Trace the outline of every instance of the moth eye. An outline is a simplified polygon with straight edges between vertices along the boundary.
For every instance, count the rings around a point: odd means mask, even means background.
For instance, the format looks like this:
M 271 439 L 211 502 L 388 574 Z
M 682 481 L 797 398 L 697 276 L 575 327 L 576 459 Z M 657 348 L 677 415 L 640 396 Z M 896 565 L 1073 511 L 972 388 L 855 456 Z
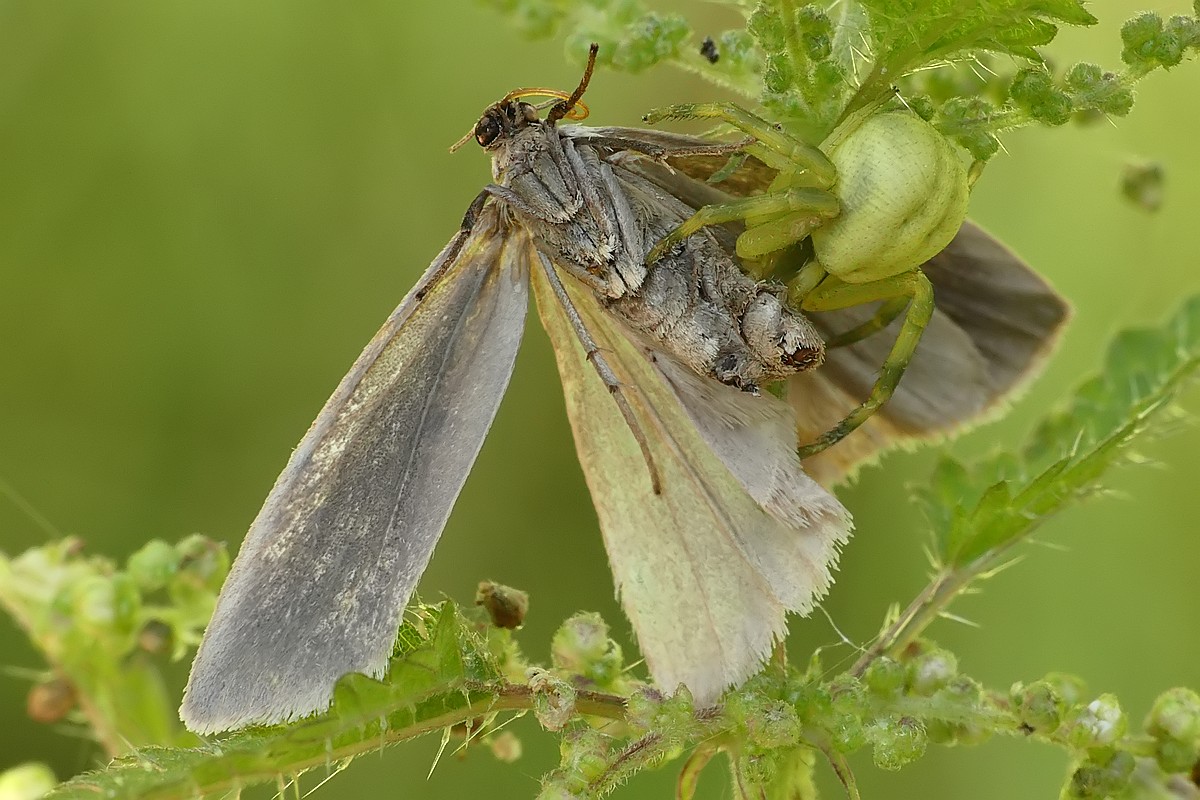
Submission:
M 480 119 L 475 128 L 474 134 L 477 141 L 482 147 L 487 147 L 493 143 L 499 136 L 501 131 L 501 127 L 497 119 L 493 116 L 489 114 Z

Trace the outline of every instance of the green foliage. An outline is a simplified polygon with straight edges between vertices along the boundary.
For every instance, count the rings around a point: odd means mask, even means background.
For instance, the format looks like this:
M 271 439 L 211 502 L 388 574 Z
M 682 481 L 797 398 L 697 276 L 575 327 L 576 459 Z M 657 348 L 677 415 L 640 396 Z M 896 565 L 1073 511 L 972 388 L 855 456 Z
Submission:
M 106 558 L 84 555 L 81 541 L 68 539 L 10 558 L 0 552 L 0 605 L 13 617 L 46 657 L 50 681 L 38 685 L 61 687 L 67 704 L 56 717 L 78 704 L 79 716 L 110 756 L 144 745 L 174 743 L 178 737 L 174 698 L 162 679 L 160 660 L 145 645 L 169 642 L 177 660 L 194 649 L 213 609 L 216 593 L 228 572 L 229 562 L 224 549 L 201 537 L 189 537 L 174 547 L 154 540 L 130 557 L 123 571 Z
M 248 729 L 198 746 L 180 747 L 184 741 L 158 677 L 129 657 L 139 625 L 151 619 L 167 622 L 175 639 L 192 643 L 227 566 L 223 551 L 196 537 L 172 547 L 155 541 L 130 558 L 123 572 L 101 559 L 85 556 L 74 542 L 55 543 L 0 562 L 4 603 L 55 667 L 73 679 L 94 707 L 85 719 L 91 730 L 134 745 L 100 771 L 77 776 L 46 796 L 55 800 L 79 797 L 182 798 L 213 796 L 258 783 L 285 784 L 312 770 L 322 777 L 385 745 L 432 733 L 459 734 L 464 743 L 488 743 L 507 758 L 514 757 L 514 741 L 496 736 L 507 715 L 532 712 L 546 730 L 561 733 L 561 765 L 543 779 L 541 798 L 602 797 L 642 770 L 690 753 L 679 778 L 679 797 L 691 796 L 704 765 L 719 751 L 729 754 L 735 797 L 815 797 L 811 776 L 818 756 L 827 760 L 853 798 L 858 793 L 844 757 L 867 748 L 879 769 L 902 769 L 934 746 L 979 744 L 994 735 L 1022 736 L 1065 749 L 1075 763 L 1062 794 L 1071 798 L 1156 797 L 1200 755 L 1200 698 L 1190 689 L 1171 689 L 1158 698 L 1137 733 L 1115 696 L 1089 696 L 1079 679 L 1057 674 L 997 692 L 960 673 L 954 655 L 919 637 L 968 583 L 986 573 L 1047 516 L 1099 488 L 1106 469 L 1128 458 L 1135 440 L 1174 415 L 1173 398 L 1200 369 L 1200 300 L 1197 296 L 1161 328 L 1129 331 L 1116 337 L 1100 376 L 1084 384 L 1064 409 L 1048 417 L 1022 452 L 1000 454 L 970 466 L 945 458 L 919 497 L 930 519 L 940 564 L 933 581 L 845 673 L 829 673 L 816 657 L 804 669 L 774 663 L 714 708 L 696 709 L 685 689 L 668 697 L 635 678 L 598 615 L 581 613 L 567 620 L 551 642 L 552 670 L 528 665 L 508 630 L 482 609 L 461 612 L 452 602 L 409 608 L 384 680 L 349 674 L 339 682 L 330 711 L 292 724 Z M 489 584 L 490 592 L 523 593 Z M 99 698 L 124 698 L 129 708 Z
M 327 714 L 293 724 L 249 729 L 212 743 L 190 748 L 144 747 L 113 761 L 104 771 L 82 775 L 60 786 L 48 798 L 121 797 L 185 797 L 217 795 L 257 783 L 283 781 L 312 769 L 336 770 L 360 753 L 375 751 L 383 745 L 470 722 L 516 704 L 527 704 L 532 693 L 527 688 L 516 691 L 503 681 L 485 640 L 449 601 L 436 607 L 422 606 L 411 609 L 398 637 L 398 644 L 385 680 L 379 682 L 357 674 L 345 676 L 336 687 L 333 705 Z
M 728 756 L 734 797 L 813 798 L 816 762 L 826 760 L 852 799 L 859 795 L 845 756 L 868 749 L 878 769 L 899 770 L 936 746 L 979 744 L 994 735 L 1020 736 L 1064 750 L 1072 764 L 1063 797 L 1163 797 L 1200 759 L 1200 698 L 1189 688 L 1161 694 L 1138 730 L 1112 694 L 1089 695 L 1079 678 L 1055 673 L 999 691 L 961 673 L 955 655 L 921 638 L 954 600 L 977 581 L 992 576 L 1046 518 L 1101 489 L 1108 468 L 1135 461 L 1134 445 L 1178 416 L 1172 401 L 1200 368 L 1200 300 L 1197 296 L 1162 328 L 1129 331 L 1115 338 L 1101 373 L 1039 427 L 1025 448 L 966 464 L 946 456 L 916 492 L 933 537 L 934 575 L 908 607 L 893 614 L 850 669 L 830 672 L 816 656 L 802 668 L 775 660 L 716 707 L 697 709 L 684 688 L 668 696 L 639 679 L 598 614 L 577 614 L 566 621 L 550 642 L 550 666 L 533 666 L 523 656 L 515 635 L 529 606 L 525 593 L 493 584 L 481 585 L 481 609 L 413 604 L 400 628 L 388 672 L 381 681 L 350 674 L 339 681 L 330 711 L 291 724 L 249 729 L 203 744 L 179 728 L 160 657 L 186 658 L 197 643 L 229 564 L 223 549 L 197 536 L 174 545 L 150 541 L 120 568 L 66 540 L 0 560 L 0 602 L 45 656 L 49 668 L 34 690 L 47 719 L 67 712 L 114 758 L 107 767 L 60 784 L 48 797 L 184 798 L 218 796 L 260 783 L 283 785 L 309 772 L 335 774 L 359 755 L 427 733 L 489 745 L 505 761 L 520 755 L 512 734 L 497 732 L 512 716 L 529 713 L 560 739 L 561 765 L 542 779 L 542 798 L 601 797 L 643 770 L 683 757 L 677 796 L 691 798 L 704 767 L 718 752 Z M 1096 22 L 1078 0 L 996 0 L 972 4 L 930 0 L 861 0 L 801 5 L 789 0 L 736 3 L 746 26 L 712 36 L 717 59 L 704 58 L 684 17 L 648 10 L 637 0 L 490 0 L 530 36 L 563 35 L 573 58 L 581 58 L 589 41 L 601 43 L 601 64 L 633 72 L 668 62 L 754 98 L 770 117 L 819 143 L 849 117 L 867 115 L 903 100 L 982 162 L 998 151 L 1002 132 L 1033 122 L 1049 126 L 1131 111 L 1134 83 L 1155 69 L 1173 67 L 1200 48 L 1200 24 L 1195 16 L 1140 15 L 1122 28 L 1121 72 L 1079 63 L 1058 74 L 1037 53 L 1063 26 Z M 0 787 L 40 793 L 48 777 L 38 764 L 0 774 Z
M 1164 328 L 1126 331 L 1113 341 L 1101 373 L 1081 387 L 1067 408 L 1043 421 L 1022 453 L 1001 453 L 970 467 L 946 456 L 936 467 L 933 480 L 915 490 L 932 528 L 939 567 L 983 572 L 995 565 L 1007 552 L 1063 506 L 1100 488 L 1099 478 L 1106 469 L 1120 460 L 1131 458 L 1130 447 L 1136 437 L 1175 414 L 1170 404 L 1181 384 L 1200 366 L 1200 299 L 1192 299 Z
M 558 35 L 566 28 L 567 53 L 577 61 L 585 56 L 591 41 L 600 44 L 599 64 L 635 73 L 640 72 L 661 62 L 682 60 L 685 44 L 694 34 L 683 18 L 676 14 L 662 14 L 646 10 L 635 0 L 593 0 L 583 3 L 566 3 L 553 0 L 485 0 L 488 4 L 505 13 L 521 31 L 532 38 L 544 38 Z
M 502 11 L 526 33 L 544 37 L 563 30 L 570 58 L 581 61 L 590 41 L 600 43 L 600 64 L 636 73 L 662 62 L 690 71 L 758 102 L 767 113 L 815 143 L 821 141 L 855 110 L 891 103 L 898 88 L 904 102 L 981 162 L 998 153 L 1001 133 L 1032 123 L 1052 126 L 1128 115 L 1134 102 L 1133 85 L 1155 69 L 1173 67 L 1200 49 L 1200 17 L 1177 14 L 1166 20 L 1150 11 L 1128 21 L 1121 31 L 1120 72 L 1082 61 L 1057 74 L 1049 68 L 1038 49 L 1052 43 L 1062 25 L 1089 26 L 1097 21 L 1082 0 L 990 0 L 976 4 L 933 0 L 865 0 L 801 4 L 790 0 L 733 3 L 745 16 L 745 27 L 710 36 L 719 58 L 714 62 L 701 54 L 700 38 L 680 15 L 655 13 L 636 0 L 485 0 Z

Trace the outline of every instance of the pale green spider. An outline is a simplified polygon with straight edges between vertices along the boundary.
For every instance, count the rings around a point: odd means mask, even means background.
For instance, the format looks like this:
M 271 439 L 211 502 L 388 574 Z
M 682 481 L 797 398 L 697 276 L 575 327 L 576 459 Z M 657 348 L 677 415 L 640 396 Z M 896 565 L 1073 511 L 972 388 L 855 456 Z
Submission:
M 827 341 L 827 348 L 851 344 L 882 329 L 907 309 L 902 326 L 867 399 L 832 429 L 798 450 L 802 458 L 821 452 L 859 427 L 892 396 L 934 311 L 933 289 L 919 266 L 943 249 L 953 238 L 965 218 L 969 193 L 968 173 L 954 148 L 933 128 L 911 113 L 864 111 L 847 119 L 818 149 L 734 104 L 675 105 L 646 114 L 646 123 L 680 119 L 717 119 L 754 138 L 742 150 L 778 172 L 765 193 L 704 207 L 655 245 L 646 258 L 649 264 L 702 227 L 743 220 L 747 228 L 736 241 L 736 251 L 750 273 L 762 278 L 771 273 L 779 252 L 811 235 L 815 256 L 788 281 L 788 303 L 804 311 L 823 312 L 882 301 L 872 319 Z

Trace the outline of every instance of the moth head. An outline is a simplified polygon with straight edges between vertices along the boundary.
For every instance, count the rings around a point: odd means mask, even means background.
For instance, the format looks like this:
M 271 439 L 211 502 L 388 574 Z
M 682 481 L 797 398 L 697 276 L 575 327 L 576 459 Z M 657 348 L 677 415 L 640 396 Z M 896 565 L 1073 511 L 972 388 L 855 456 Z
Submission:
M 498 146 L 521 129 L 539 121 L 538 110 L 536 106 L 519 99 L 506 99 L 488 108 L 476 124 L 472 133 L 478 144 L 488 150 Z
M 577 88 L 571 93 L 540 87 L 529 87 L 514 90 L 487 109 L 471 131 L 451 147 L 452 153 L 472 137 L 485 149 L 498 148 L 518 132 L 532 125 L 541 124 L 552 128 L 559 120 L 566 119 L 576 121 L 587 117 L 590 112 L 581 99 L 586 90 L 593 71 L 599 46 L 592 43 L 584 74 Z M 534 97 L 551 99 L 536 105 L 526 100 Z M 540 121 L 538 111 L 546 108 L 550 109 L 544 121 Z

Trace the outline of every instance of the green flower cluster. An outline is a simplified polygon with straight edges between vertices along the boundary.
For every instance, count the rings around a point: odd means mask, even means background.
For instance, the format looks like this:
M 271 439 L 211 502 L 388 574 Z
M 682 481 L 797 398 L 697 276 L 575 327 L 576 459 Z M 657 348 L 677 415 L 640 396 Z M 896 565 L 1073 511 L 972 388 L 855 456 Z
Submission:
M 177 699 L 168 692 L 161 677 L 162 655 L 183 659 L 198 643 L 230 564 L 223 546 L 197 535 L 172 545 L 154 539 L 130 556 L 123 568 L 105 558 L 88 555 L 81 540 L 67 539 L 30 550 L 11 559 L 0 553 L 0 602 L 47 658 L 49 672 L 31 688 L 27 710 L 33 718 L 47 723 L 65 719 L 85 722 L 111 756 L 141 745 L 172 741 L 181 733 L 176 718 Z
M 486 0 L 504 11 L 529 35 L 546 36 L 565 29 L 568 52 L 577 60 L 593 40 L 601 45 L 599 63 L 635 73 L 664 62 L 692 71 L 754 99 L 770 116 L 811 142 L 819 142 L 852 112 L 890 102 L 898 90 L 904 103 L 983 163 L 999 152 L 1002 133 L 1028 124 L 1059 125 L 1128 115 L 1134 102 L 1133 85 L 1155 69 L 1173 67 L 1200 48 L 1200 14 L 1164 17 L 1148 12 L 1129 20 L 1121 30 L 1123 70 L 1110 70 L 1091 63 L 1078 63 L 1058 74 L 1048 66 L 1037 49 L 1053 41 L 1061 24 L 1090 25 L 1097 21 L 1078 0 L 995 0 L 985 5 L 869 0 L 838 9 L 835 25 L 831 3 L 797 4 L 791 0 L 767 0 L 739 5 L 746 15 L 746 27 L 707 37 L 702 45 L 683 17 L 646 10 L 638 0 Z

